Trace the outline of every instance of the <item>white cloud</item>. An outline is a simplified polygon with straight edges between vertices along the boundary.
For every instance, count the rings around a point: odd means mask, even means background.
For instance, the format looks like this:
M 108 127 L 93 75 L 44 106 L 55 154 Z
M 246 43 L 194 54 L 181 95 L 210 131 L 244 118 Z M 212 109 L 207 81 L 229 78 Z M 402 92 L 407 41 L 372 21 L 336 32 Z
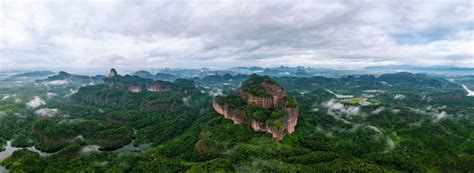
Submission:
M 360 111 L 360 107 L 353 106 L 349 106 L 345 111 L 346 114 L 351 115 L 357 115 Z
M 3 96 L 2 100 L 5 100 L 11 97 L 11 95 L 9 94 L 7 94 Z
M 207 1 L 195 0 L 183 1 L 179 0 L 109 1 L 24 1 L 4 0 L 0 6 L 0 50 L 2 54 L 0 60 L 1 68 L 46 68 L 50 67 L 71 68 L 100 68 L 113 66 L 125 68 L 164 67 L 201 67 L 205 66 L 224 67 L 239 65 L 252 65 L 272 66 L 284 64 L 289 65 L 347 67 L 359 67 L 371 65 L 407 64 L 430 65 L 456 65 L 474 67 L 474 59 L 472 49 L 474 42 L 472 24 L 472 1 L 428 1 L 405 2 L 392 1 L 370 2 L 334 1 Z
M 444 111 L 440 111 L 442 112 L 434 113 L 433 115 L 435 123 L 436 122 L 437 122 L 442 119 L 446 118 L 450 115 L 448 114 Z
M 55 81 L 50 81 L 43 83 L 46 85 L 64 85 L 70 83 L 66 80 L 53 80 Z
M 387 152 L 394 150 L 396 146 L 395 143 L 391 138 L 387 137 L 386 141 L 387 145 L 387 146 L 385 150 Z
M 68 94 L 67 94 L 63 97 L 68 97 L 78 92 L 78 90 L 70 89 Z
M 377 127 L 372 125 L 367 125 L 367 128 L 371 129 L 376 132 L 378 133 L 382 133 L 382 129 L 381 131 L 380 128 Z
M 191 106 L 190 100 L 191 102 L 191 96 L 186 96 L 188 97 L 183 97 L 182 100 L 184 104 L 184 105 L 189 106 Z
M 326 108 L 328 108 L 328 114 L 335 114 L 334 111 L 337 111 L 344 114 L 351 115 L 355 115 L 359 114 L 360 110 L 360 107 L 354 106 L 346 106 L 343 104 L 338 102 L 334 99 L 332 99 L 330 100 L 321 104 L 321 105 Z
M 398 100 L 402 100 L 406 98 L 406 96 L 401 94 L 396 94 L 394 97 L 394 99 Z
M 56 116 L 59 110 L 58 109 L 42 108 L 37 110 L 36 109 L 35 114 L 36 114 L 43 117 L 52 117 Z
M 52 92 L 50 92 L 46 93 L 46 94 L 49 100 L 50 99 L 54 97 L 58 95 L 57 94 Z
M 220 88 L 214 88 L 208 92 L 209 95 L 215 97 L 215 96 L 219 96 L 224 95 L 223 92 L 224 91 Z
M 336 102 L 336 100 L 334 99 L 332 99 L 328 101 L 323 103 L 322 106 L 323 106 L 329 109 L 334 110 L 340 110 L 344 109 L 344 105 L 340 103 Z
M 378 114 L 383 111 L 387 109 L 384 107 L 380 107 L 371 112 L 373 114 Z
M 34 97 L 34 98 L 25 104 L 27 107 L 32 108 L 36 108 L 42 105 L 44 105 L 47 103 L 40 98 L 41 97 L 35 96 Z

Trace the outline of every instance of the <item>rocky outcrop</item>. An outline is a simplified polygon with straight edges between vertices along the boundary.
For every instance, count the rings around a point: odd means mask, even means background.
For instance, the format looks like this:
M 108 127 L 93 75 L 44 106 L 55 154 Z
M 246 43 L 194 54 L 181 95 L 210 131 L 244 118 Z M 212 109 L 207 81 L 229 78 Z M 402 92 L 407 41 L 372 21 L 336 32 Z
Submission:
M 295 130 L 295 127 L 297 123 L 299 109 L 297 107 L 295 108 L 287 108 L 285 109 L 286 115 L 285 120 L 285 129 L 287 130 L 288 134 L 292 134 Z
M 265 132 L 271 134 L 273 139 L 278 140 L 284 139 L 283 138 L 285 134 L 285 130 L 283 129 L 275 129 L 266 125 L 265 123 L 257 121 L 258 120 L 252 120 L 250 124 L 254 131 Z
M 243 99 L 249 104 L 256 104 L 261 106 L 267 109 L 274 109 L 280 107 L 282 104 L 282 97 L 287 94 L 283 90 L 280 86 L 273 84 L 264 83 L 263 82 L 262 87 L 269 95 L 270 96 L 266 98 L 254 96 L 253 94 L 247 92 L 241 91 L 243 96 Z
M 114 77 L 118 75 L 117 71 L 116 71 L 113 67 L 110 71 L 108 78 L 110 78 Z
M 147 90 L 151 92 L 158 92 L 167 91 L 171 91 L 171 89 L 169 88 L 164 87 L 164 86 L 159 83 L 154 83 L 147 85 Z
M 250 124 L 251 128 L 255 131 L 268 133 L 272 135 L 273 139 L 277 140 L 281 140 L 287 134 L 291 134 L 295 131 L 295 127 L 297 123 L 298 115 L 298 107 L 292 108 L 285 108 L 285 112 L 286 114 L 283 119 L 284 125 L 282 129 L 275 129 L 269 126 L 264 122 L 260 122 L 254 119 L 249 120 L 245 115 L 245 113 L 238 110 L 233 110 L 229 109 L 226 105 L 221 105 L 215 100 L 213 100 L 213 107 L 215 111 L 221 115 L 223 115 L 225 119 L 230 119 L 236 124 L 244 124 L 242 123 Z
M 271 98 L 264 98 L 253 96 L 252 94 L 248 93 L 244 93 L 244 100 L 249 104 L 254 104 L 262 106 L 263 108 L 270 109 L 274 108 L 278 104 L 275 104 L 274 100 Z
M 297 123 L 298 115 L 298 105 L 295 99 L 287 94 L 287 92 L 275 81 L 268 76 L 260 76 L 253 74 L 248 80 L 244 81 L 238 90 L 226 96 L 218 96 L 213 99 L 213 107 L 216 112 L 224 116 L 224 118 L 232 120 L 236 124 L 248 124 L 254 131 L 263 132 L 271 134 L 274 140 L 281 140 L 287 134 L 291 134 L 295 131 L 295 127 Z
M 216 112 L 224 116 L 225 119 L 229 119 L 233 121 L 235 125 L 236 124 L 240 124 L 248 122 L 242 112 L 240 112 L 237 110 L 231 110 L 226 107 L 228 106 L 222 105 L 221 105 L 214 100 L 213 101 L 213 107 Z
M 133 85 L 128 88 L 129 91 L 134 93 L 138 93 L 142 91 L 141 86 L 137 85 Z

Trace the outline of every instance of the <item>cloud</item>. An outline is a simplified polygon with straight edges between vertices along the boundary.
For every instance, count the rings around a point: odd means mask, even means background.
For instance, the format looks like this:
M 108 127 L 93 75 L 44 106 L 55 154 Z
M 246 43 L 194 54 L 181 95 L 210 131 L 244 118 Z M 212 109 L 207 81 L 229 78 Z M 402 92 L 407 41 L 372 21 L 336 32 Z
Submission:
M 6 96 L 5 94 L 1 100 L 5 100 L 10 98 L 12 96 L 10 94 L 6 94 Z
M 381 129 L 380 131 L 380 128 L 377 127 L 372 125 L 367 125 L 367 129 L 368 128 L 378 133 L 383 133 Z
M 25 104 L 27 107 L 32 108 L 33 108 L 33 109 L 45 104 L 47 103 L 40 98 L 41 97 L 35 96 L 34 97 L 34 98 Z
M 398 100 L 402 100 L 406 98 L 406 96 L 401 94 L 396 94 L 394 97 L 394 99 Z
M 37 110 L 36 109 L 35 114 L 36 114 L 43 117 L 52 117 L 56 116 L 59 110 L 58 109 L 42 108 Z
M 385 150 L 385 152 L 389 152 L 395 149 L 396 146 L 395 143 L 391 138 L 387 137 L 386 140 L 387 146 Z
M 373 114 L 379 114 L 381 112 L 386 110 L 386 108 L 384 107 L 380 107 L 371 112 Z
M 259 65 L 264 66 L 291 65 L 345 67 L 360 67 L 372 65 L 408 64 L 427 65 L 456 65 L 474 67 L 474 59 L 472 49 L 474 41 L 472 1 L 423 1 L 409 2 L 387 1 L 374 2 L 330 1 L 227 1 L 170 0 L 158 1 L 153 0 L 135 1 L 124 0 L 114 1 L 70 1 L 66 2 L 50 1 L 20 1 L 6 0 L 0 7 L 1 32 L 0 43 L 0 68 L 73 68 L 77 69 L 92 68 L 103 68 L 113 66 L 121 68 L 170 67 L 227 67 L 239 65 Z
M 99 150 L 100 146 L 96 145 L 87 145 L 83 147 L 80 152 L 82 154 L 87 154 L 93 152 L 99 152 Z
M 328 112 L 331 111 L 331 112 L 336 111 L 338 111 L 344 114 L 351 115 L 357 115 L 360 111 L 360 107 L 354 106 L 345 106 L 344 104 L 340 103 L 338 103 L 335 99 L 331 99 L 331 100 L 322 103 L 322 106 L 328 108 Z
M 344 105 L 340 103 L 336 102 L 336 100 L 334 99 L 332 99 L 328 101 L 323 103 L 322 106 L 323 106 L 329 109 L 334 110 L 340 110 L 344 109 Z
M 55 80 L 53 81 L 49 81 L 42 84 L 49 85 L 64 85 L 70 83 L 66 80 Z
M 191 106 L 191 96 L 186 96 L 188 97 L 183 97 L 182 100 L 184 104 L 184 105 L 189 106 Z
M 209 95 L 214 97 L 224 95 L 223 92 L 224 91 L 220 88 L 214 88 L 208 92 Z
M 63 97 L 68 97 L 78 92 L 79 91 L 71 88 L 69 91 L 70 92 Z
M 420 114 L 424 114 L 429 115 L 433 118 L 433 122 L 438 122 L 441 120 L 452 116 L 445 111 L 443 110 L 447 109 L 447 106 L 434 107 L 432 106 L 428 106 L 424 109 L 414 108 L 409 108 L 414 112 Z
M 442 112 L 435 113 L 433 114 L 434 122 L 438 122 L 440 120 L 448 117 L 449 115 L 444 111 L 440 111 Z
M 47 92 L 46 95 L 48 99 L 50 99 L 56 96 L 57 96 L 57 94 L 52 92 Z

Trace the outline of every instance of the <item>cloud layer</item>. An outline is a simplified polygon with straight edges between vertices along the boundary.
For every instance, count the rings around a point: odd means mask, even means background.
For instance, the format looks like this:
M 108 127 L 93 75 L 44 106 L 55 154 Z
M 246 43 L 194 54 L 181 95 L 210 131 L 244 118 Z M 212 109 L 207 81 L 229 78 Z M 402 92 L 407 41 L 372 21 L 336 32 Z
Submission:
M 47 103 L 40 98 L 41 97 L 36 96 L 35 95 L 33 99 L 26 103 L 25 104 L 27 107 L 32 108 L 33 108 L 33 109 L 45 104 Z
M 0 69 L 35 68 L 74 68 L 79 69 L 108 67 L 112 66 L 126 68 L 197 67 L 222 67 L 258 65 L 262 66 L 299 65 L 318 67 L 360 67 L 374 65 L 408 64 L 427 65 L 454 65 L 474 67 L 474 60 L 472 48 L 474 44 L 472 1 L 376 1 L 371 2 L 353 1 L 218 1 L 171 0 L 159 1 L 152 0 L 134 1 L 129 0 L 121 1 L 21 1 L 7 0 L 0 3 Z

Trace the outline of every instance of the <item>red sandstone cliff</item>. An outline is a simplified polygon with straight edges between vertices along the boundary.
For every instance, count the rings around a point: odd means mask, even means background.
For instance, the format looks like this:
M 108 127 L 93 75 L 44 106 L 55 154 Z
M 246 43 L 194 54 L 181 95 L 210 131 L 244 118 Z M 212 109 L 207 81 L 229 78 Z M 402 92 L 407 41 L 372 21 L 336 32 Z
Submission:
M 216 112 L 224 116 L 225 119 L 231 119 L 234 123 L 235 124 L 240 124 L 246 122 L 246 119 L 242 112 L 240 112 L 237 110 L 230 110 L 224 105 L 222 105 L 218 104 L 214 99 L 213 102 L 213 107 Z
M 261 116 L 257 119 L 253 119 L 257 112 L 248 113 L 247 111 L 254 111 L 246 106 L 242 106 L 237 104 L 237 108 L 230 109 L 227 104 L 224 97 L 220 103 L 213 99 L 213 107 L 216 112 L 222 115 L 227 119 L 231 119 L 236 124 L 249 124 L 254 131 L 264 132 L 272 135 L 273 139 L 277 140 L 281 140 L 286 134 L 290 134 L 294 132 L 298 117 L 298 109 L 296 101 L 292 97 L 287 95 L 286 91 L 272 79 L 268 76 L 264 76 L 252 75 L 247 81 L 243 82 L 240 89 L 237 92 L 237 101 L 235 96 L 231 96 L 232 104 L 238 103 L 240 98 L 248 105 L 253 104 L 258 105 L 265 109 L 268 109 L 271 113 L 271 115 L 278 115 L 275 117 L 268 119 L 269 114 Z M 253 116 L 245 116 L 247 114 L 253 114 Z M 259 111 L 260 115 L 263 111 Z
M 170 91 L 170 89 L 163 86 L 159 83 L 151 83 L 153 84 L 149 84 L 147 87 L 147 90 L 151 92 L 157 92 L 166 91 Z
M 262 86 L 265 90 L 271 96 L 267 98 L 257 97 L 247 92 L 242 92 L 242 96 L 245 101 L 249 104 L 256 104 L 261 106 L 267 109 L 273 109 L 281 106 L 282 104 L 282 97 L 286 94 L 280 86 L 269 84 L 264 83 Z
M 243 113 L 237 110 L 230 110 L 224 105 L 220 105 L 217 101 L 213 100 L 213 107 L 216 112 L 224 116 L 225 119 L 230 119 L 236 124 L 248 123 L 254 131 L 264 132 L 268 133 L 272 135 L 273 139 L 278 140 L 283 139 L 284 135 L 293 133 L 295 131 L 295 127 L 297 123 L 298 113 L 298 107 L 292 108 L 285 108 L 286 115 L 284 117 L 284 125 L 282 129 L 274 129 L 268 126 L 264 122 L 260 122 L 256 120 L 248 120 Z
M 281 130 L 270 128 L 272 127 L 268 127 L 265 123 L 257 121 L 258 120 L 252 120 L 250 124 L 254 131 L 265 132 L 271 134 L 273 139 L 278 140 L 284 139 L 283 138 L 285 134 L 285 129 L 279 129 Z
M 285 120 L 285 128 L 289 134 L 293 133 L 295 131 L 295 127 L 297 123 L 298 115 L 298 111 L 300 110 L 296 107 L 297 108 L 287 108 L 285 109 L 286 115 Z
M 138 93 L 141 92 L 141 87 L 138 85 L 133 85 L 128 88 L 129 90 L 130 91 L 134 93 Z

